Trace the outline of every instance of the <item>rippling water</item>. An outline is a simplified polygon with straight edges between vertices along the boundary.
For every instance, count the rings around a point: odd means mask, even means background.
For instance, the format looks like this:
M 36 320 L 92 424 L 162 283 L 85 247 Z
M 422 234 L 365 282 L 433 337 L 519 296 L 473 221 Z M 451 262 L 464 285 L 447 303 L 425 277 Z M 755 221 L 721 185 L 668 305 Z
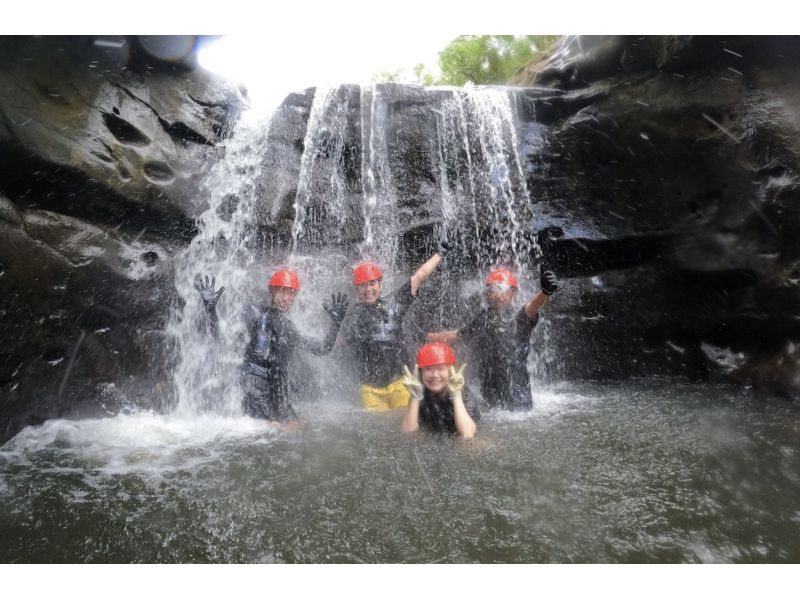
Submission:
M 296 430 L 278 430 L 247 418 L 202 418 L 179 420 L 146 412 L 99 420 L 55 421 L 25 430 L 0 449 L 0 562 L 279 562 L 290 563 L 429 562 L 534 563 L 563 562 L 799 562 L 800 553 L 800 408 L 784 401 L 757 402 L 744 391 L 725 386 L 698 386 L 669 382 L 638 381 L 621 384 L 571 384 L 536 393 L 534 411 L 525 415 L 485 413 L 476 441 L 466 442 L 423 434 L 404 436 L 399 432 L 401 413 L 365 413 L 340 400 L 299 403 L 304 425 Z

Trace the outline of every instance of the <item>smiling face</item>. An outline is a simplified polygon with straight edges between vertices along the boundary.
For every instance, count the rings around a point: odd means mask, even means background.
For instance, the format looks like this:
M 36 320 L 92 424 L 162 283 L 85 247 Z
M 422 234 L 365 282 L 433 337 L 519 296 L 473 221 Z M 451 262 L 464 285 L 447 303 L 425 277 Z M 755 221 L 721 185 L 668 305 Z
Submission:
M 296 290 L 288 287 L 276 286 L 272 286 L 270 290 L 272 306 L 282 312 L 288 311 L 291 307 L 295 299 L 297 292 Z
M 381 284 L 380 280 L 373 280 L 360 284 L 356 285 L 356 289 L 359 300 L 365 304 L 370 305 L 374 304 L 380 296 L 381 290 Z
M 487 300 L 491 309 L 495 311 L 501 312 L 507 309 L 513 300 L 516 289 L 508 284 L 500 283 L 496 283 L 486 286 L 486 292 Z
M 420 368 L 420 372 L 423 385 L 434 395 L 439 395 L 445 392 L 447 384 L 449 380 L 449 367 L 446 365 L 435 365 L 432 366 Z

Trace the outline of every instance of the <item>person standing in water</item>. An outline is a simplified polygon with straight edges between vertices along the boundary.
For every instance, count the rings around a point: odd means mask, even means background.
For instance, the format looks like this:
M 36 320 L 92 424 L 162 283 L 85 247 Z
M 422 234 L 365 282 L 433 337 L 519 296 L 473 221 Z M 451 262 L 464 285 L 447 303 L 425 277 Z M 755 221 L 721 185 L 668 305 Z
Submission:
M 488 307 L 476 315 L 462 329 L 428 333 L 428 340 L 448 342 L 464 341 L 478 361 L 477 370 L 481 385 L 481 392 L 486 405 L 491 408 L 503 408 L 511 411 L 532 409 L 532 396 L 527 363 L 530 350 L 530 336 L 539 319 L 539 313 L 559 287 L 558 280 L 552 271 L 542 271 L 540 277 L 541 291 L 534 294 L 526 304 L 517 310 L 512 307 L 518 288 L 517 277 L 507 268 L 492 269 L 486 279 L 486 296 Z
M 316 355 L 326 355 L 330 353 L 347 310 L 348 299 L 340 293 L 332 296 L 331 304 L 322 304 L 332 321 L 325 339 L 320 341 L 302 336 L 287 316 L 300 289 L 300 281 L 297 273 L 289 269 L 283 268 L 274 272 L 268 283 L 269 295 L 269 305 L 262 308 L 250 307 L 248 322 L 248 343 L 242 372 L 244 392 L 243 410 L 248 416 L 275 422 L 286 422 L 296 419 L 296 414 L 289 400 L 288 368 L 294 351 L 298 349 L 308 351 Z M 203 301 L 207 318 L 206 323 L 209 336 L 218 338 L 218 324 L 216 305 L 225 288 L 214 289 L 215 279 L 205 278 L 205 284 L 198 274 L 194 283 Z
M 432 274 L 450 249 L 450 245 L 445 242 L 440 242 L 436 253 L 417 269 L 410 279 L 387 299 L 381 297 L 383 273 L 377 265 L 371 262 L 363 262 L 353 269 L 353 280 L 359 301 L 352 309 L 340 332 L 341 343 L 350 348 L 357 365 L 360 385 L 359 392 L 362 405 L 365 409 L 380 411 L 406 407 L 409 401 L 409 394 L 401 380 L 403 364 L 408 363 L 406 349 L 401 337 L 403 319 L 408 309 L 415 299 L 419 288 Z
M 480 418 L 480 410 L 477 400 L 464 390 L 464 364 L 459 370 L 455 369 L 456 357 L 451 348 L 444 342 L 433 342 L 423 345 L 418 351 L 415 368 L 412 374 L 405 365 L 402 381 L 410 395 L 411 399 L 402 424 L 402 431 L 409 433 L 421 428 L 434 432 L 447 432 L 468 439 L 473 437 L 477 430 L 477 422 Z

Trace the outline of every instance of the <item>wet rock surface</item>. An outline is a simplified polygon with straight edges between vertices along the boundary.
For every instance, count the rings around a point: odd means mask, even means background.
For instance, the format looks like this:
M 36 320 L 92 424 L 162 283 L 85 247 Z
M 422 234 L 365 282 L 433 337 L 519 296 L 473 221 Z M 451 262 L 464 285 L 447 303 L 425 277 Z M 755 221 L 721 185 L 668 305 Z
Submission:
M 214 147 L 224 136 L 244 105 L 238 91 L 225 81 L 202 70 L 193 70 L 183 61 L 165 62 L 137 51 L 138 38 L 70 37 L 7 37 L 0 40 L 0 143 L 5 153 L 35 157 L 52 166 L 72 170 L 139 205 L 169 218 L 179 214 L 193 219 L 207 206 L 197 192 L 200 182 L 217 156 Z M 41 170 L 37 178 L 48 178 L 50 170 Z
M 67 414 L 97 415 L 121 409 L 128 403 L 151 404 L 169 390 L 163 386 L 171 355 L 162 331 L 173 299 L 173 256 L 194 235 L 196 216 L 206 208 L 200 184 L 209 167 L 222 156 L 216 146 L 225 138 L 245 103 L 238 91 L 222 80 L 194 67 L 195 37 L 71 37 L 3 37 L 0 43 L 0 273 L 0 442 L 26 425 Z
M 431 251 L 433 228 L 444 223 L 445 201 L 475 204 L 471 207 L 450 205 L 454 209 L 492 212 L 497 201 L 495 182 L 488 180 L 477 123 L 468 125 L 480 107 L 471 104 L 462 90 L 393 84 L 380 84 L 364 88 L 348 84 L 331 91 L 322 89 L 289 96 L 270 122 L 269 141 L 260 182 L 265 191 L 258 219 L 270 238 L 280 237 L 277 251 L 286 250 L 290 241 L 287 224 L 295 220 L 295 202 L 298 197 L 306 212 L 298 247 L 303 251 L 333 244 L 352 252 L 364 239 L 366 213 L 370 208 L 383 236 L 399 237 L 398 268 L 409 268 Z M 514 90 L 508 116 L 518 109 L 524 119 L 534 119 L 534 104 L 555 97 L 550 88 Z M 524 177 L 515 172 L 498 174 L 509 181 L 517 200 L 516 211 L 529 217 Z M 514 147 L 511 130 L 500 131 L 509 149 Z M 477 223 L 484 237 L 491 234 L 490 223 Z M 315 126 L 315 134 L 307 136 L 308 126 Z M 364 207 L 374 197 L 375 208 Z M 486 243 L 485 251 L 491 251 L 495 243 Z M 461 122 L 450 122 L 454 117 L 465 119 Z M 464 256 L 474 264 L 477 257 Z M 457 136 L 467 134 L 467 143 Z M 309 175 L 303 182 L 303 167 Z M 553 118 L 559 109 L 549 110 Z M 482 179 L 474 178 L 479 171 Z
M 664 37 L 568 38 L 548 62 L 530 66 L 528 81 L 560 90 L 562 116 L 550 122 L 541 157 L 532 156 L 533 171 L 527 182 L 538 201 L 536 211 L 564 228 L 565 238 L 554 242 L 552 257 L 561 274 L 576 274 L 576 265 L 599 254 L 585 239 L 611 251 L 609 264 L 635 256 L 646 258 L 640 267 L 608 270 L 597 262 L 580 273 L 594 275 L 591 285 L 581 282 L 578 301 L 553 303 L 565 318 L 567 350 L 571 339 L 584 338 L 580 353 L 566 358 L 565 371 L 580 375 L 682 374 L 701 379 L 722 379 L 759 386 L 789 396 L 797 396 L 798 369 L 793 347 L 800 333 L 797 218 L 800 79 L 795 68 L 800 58 L 800 39 L 784 37 Z M 635 239 L 638 247 L 612 246 L 625 239 Z M 566 114 L 568 105 L 574 102 L 574 113 Z

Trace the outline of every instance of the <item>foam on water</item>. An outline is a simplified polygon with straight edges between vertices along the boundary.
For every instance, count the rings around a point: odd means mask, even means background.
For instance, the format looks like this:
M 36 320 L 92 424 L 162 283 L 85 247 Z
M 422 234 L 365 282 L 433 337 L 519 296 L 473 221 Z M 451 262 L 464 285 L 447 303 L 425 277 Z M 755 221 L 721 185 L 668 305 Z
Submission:
M 785 403 L 754 404 L 726 388 L 639 380 L 617 384 L 582 383 L 534 389 L 534 409 L 525 415 L 487 410 L 471 443 L 433 434 L 400 432 L 402 412 L 368 413 L 356 407 L 356 397 L 337 392 L 298 401 L 295 407 L 305 423 L 296 430 L 275 429 L 253 420 L 200 415 L 186 420 L 146 413 L 79 421 L 56 420 L 24 431 L 0 450 L 0 561 L 24 562 L 313 562 L 795 562 L 800 554 L 796 439 L 800 425 L 800 412 Z
M 211 414 L 204 414 L 189 418 L 169 414 L 165 415 L 143 411 L 104 418 L 74 420 L 54 419 L 37 426 L 29 426 L 0 448 L 0 461 L 5 464 L 30 465 L 37 456 L 51 456 L 54 451 L 63 457 L 74 458 L 91 465 L 91 469 L 113 473 L 133 472 L 154 473 L 169 470 L 186 470 L 196 466 L 197 449 L 203 449 L 202 458 L 212 458 L 215 453 L 224 451 L 228 442 L 256 445 L 270 443 L 282 431 L 263 421 L 243 416 L 228 417 Z M 582 411 L 600 398 L 553 388 L 538 390 L 534 393 L 534 408 L 528 412 L 486 411 L 483 419 L 500 423 L 544 419 L 574 411 Z M 303 419 L 313 421 L 316 428 L 324 428 L 326 420 L 338 428 L 345 422 L 361 415 L 360 410 L 344 397 L 338 396 L 301 404 L 296 408 Z
M 229 417 L 202 415 L 190 419 L 145 412 L 139 412 L 106 418 L 75 420 L 50 420 L 39 426 L 27 427 L 0 449 L 0 462 L 19 465 L 30 464 L 42 457 L 49 461 L 48 454 L 56 451 L 60 458 L 72 458 L 92 469 L 108 473 L 162 473 L 167 470 L 185 470 L 198 466 L 197 459 L 210 459 L 229 442 L 245 440 L 251 443 L 269 443 L 277 431 L 262 421 L 244 417 Z

